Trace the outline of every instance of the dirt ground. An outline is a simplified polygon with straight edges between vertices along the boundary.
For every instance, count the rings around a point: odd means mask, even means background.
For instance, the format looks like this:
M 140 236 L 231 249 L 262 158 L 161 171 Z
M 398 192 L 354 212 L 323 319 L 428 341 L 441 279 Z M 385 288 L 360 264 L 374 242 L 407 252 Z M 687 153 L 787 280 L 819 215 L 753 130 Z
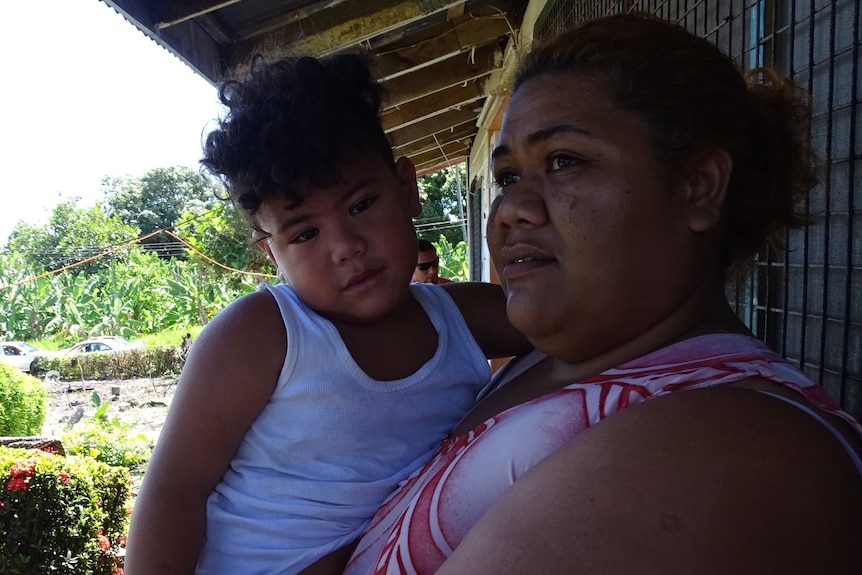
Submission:
M 43 435 L 48 436 L 60 437 L 72 420 L 90 417 L 95 413 L 96 407 L 91 399 L 94 392 L 99 394 L 102 402 L 111 401 L 107 414 L 109 418 L 116 417 L 123 421 L 134 423 L 136 432 L 143 433 L 155 443 L 162 426 L 176 386 L 174 379 L 158 378 L 140 378 L 138 379 L 94 381 L 45 381 L 50 394 Z

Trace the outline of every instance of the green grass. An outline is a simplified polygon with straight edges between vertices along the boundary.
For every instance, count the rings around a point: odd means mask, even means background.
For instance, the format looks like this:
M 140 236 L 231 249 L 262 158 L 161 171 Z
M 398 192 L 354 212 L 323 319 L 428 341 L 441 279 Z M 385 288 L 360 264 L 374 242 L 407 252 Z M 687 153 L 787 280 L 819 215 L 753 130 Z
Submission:
M 194 326 L 192 327 L 177 328 L 160 332 L 155 334 L 145 335 L 138 339 L 144 342 L 145 347 L 172 346 L 179 347 L 182 341 L 182 337 L 187 333 L 191 333 L 193 341 L 196 340 L 198 335 L 203 328 L 202 326 Z

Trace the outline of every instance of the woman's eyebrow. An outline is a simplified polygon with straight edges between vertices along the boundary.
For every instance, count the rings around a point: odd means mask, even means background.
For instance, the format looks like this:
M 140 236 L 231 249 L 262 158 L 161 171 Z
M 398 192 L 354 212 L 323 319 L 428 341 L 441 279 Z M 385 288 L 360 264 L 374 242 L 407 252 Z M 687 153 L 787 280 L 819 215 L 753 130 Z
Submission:
M 563 133 L 573 133 L 590 138 L 595 138 L 594 134 L 583 128 L 569 124 L 561 124 L 539 130 L 528 135 L 527 142 L 530 146 L 549 139 L 558 134 Z M 492 152 L 490 157 L 494 159 L 510 153 L 510 148 L 504 144 L 496 147 Z

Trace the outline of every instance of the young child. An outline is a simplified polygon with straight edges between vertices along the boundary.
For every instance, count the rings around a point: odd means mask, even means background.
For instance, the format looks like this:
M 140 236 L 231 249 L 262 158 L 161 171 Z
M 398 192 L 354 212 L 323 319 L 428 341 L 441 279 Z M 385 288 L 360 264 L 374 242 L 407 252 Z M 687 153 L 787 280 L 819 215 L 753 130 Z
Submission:
M 223 84 L 219 95 L 230 113 L 207 138 L 203 165 L 224 180 L 233 202 L 245 211 L 258 242 L 278 268 L 283 284 L 265 287 L 230 304 L 200 333 L 186 364 L 164 426 L 152 456 L 133 512 L 125 568 L 127 575 L 165 573 L 250 574 L 340 573 L 358 536 L 393 489 L 427 461 L 439 442 L 467 411 L 490 376 L 487 358 L 515 355 L 530 349 L 526 339 L 507 322 L 502 289 L 492 284 L 408 285 L 418 257 L 412 218 L 421 213 L 414 166 L 405 157 L 395 161 L 378 117 L 383 92 L 359 55 L 339 55 L 323 59 L 295 58 L 269 63 L 256 58 L 245 81 Z

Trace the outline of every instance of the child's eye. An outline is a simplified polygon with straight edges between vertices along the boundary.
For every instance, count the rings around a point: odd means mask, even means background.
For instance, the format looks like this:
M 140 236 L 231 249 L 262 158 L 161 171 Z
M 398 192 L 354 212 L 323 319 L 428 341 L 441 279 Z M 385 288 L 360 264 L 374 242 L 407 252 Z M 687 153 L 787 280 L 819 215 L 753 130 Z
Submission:
M 261 230 L 254 230 L 252 237 L 254 243 L 261 247 L 264 244 L 269 244 L 273 237 L 271 233 L 265 232 Z
M 561 154 L 552 157 L 550 163 L 549 171 L 555 171 L 571 167 L 578 164 L 579 160 L 573 156 L 569 155 Z
M 291 243 L 297 244 L 300 243 L 304 243 L 314 238 L 319 234 L 319 230 L 316 228 L 312 228 L 307 230 L 306 230 L 294 237 Z
M 369 197 L 363 199 L 359 201 L 350 208 L 350 215 L 356 215 L 366 211 L 376 202 L 377 197 Z
M 495 184 L 498 188 L 503 188 L 520 180 L 520 176 L 512 172 L 503 172 L 494 176 Z

